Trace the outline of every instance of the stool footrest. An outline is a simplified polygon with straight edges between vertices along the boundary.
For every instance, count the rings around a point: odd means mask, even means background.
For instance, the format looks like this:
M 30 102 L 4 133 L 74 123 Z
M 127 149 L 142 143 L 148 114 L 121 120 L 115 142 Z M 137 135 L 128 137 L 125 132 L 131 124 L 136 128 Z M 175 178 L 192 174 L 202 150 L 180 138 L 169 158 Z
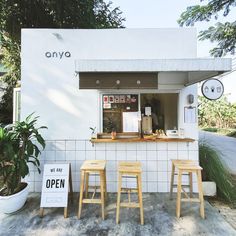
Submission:
M 134 173 L 130 174 L 131 175 L 128 174 L 122 175 L 122 178 L 137 178 L 137 174 L 132 174 Z
M 186 189 L 186 187 L 191 188 L 189 187 L 191 186 L 186 184 L 186 185 L 181 184 L 181 187 L 185 187 Z M 171 185 L 174 187 L 178 187 L 178 185 L 176 184 Z
M 121 188 L 121 191 L 122 193 L 135 192 L 135 193 L 139 191 L 138 190 L 137 188 Z
M 189 176 L 189 175 L 188 171 L 187 173 L 182 173 L 182 176 Z M 177 176 L 179 174 L 176 172 L 173 174 Z
M 84 199 L 83 198 L 82 203 L 88 203 L 101 204 L 102 203 L 101 199 Z
M 201 201 L 197 198 L 185 198 L 180 200 L 183 202 L 198 202 L 198 203 Z
M 122 202 L 124 203 L 120 203 L 120 207 L 135 208 L 140 208 L 140 207 L 139 203 L 131 202 L 130 203 Z
M 88 189 L 100 189 L 102 187 L 100 186 L 90 186 L 89 184 Z

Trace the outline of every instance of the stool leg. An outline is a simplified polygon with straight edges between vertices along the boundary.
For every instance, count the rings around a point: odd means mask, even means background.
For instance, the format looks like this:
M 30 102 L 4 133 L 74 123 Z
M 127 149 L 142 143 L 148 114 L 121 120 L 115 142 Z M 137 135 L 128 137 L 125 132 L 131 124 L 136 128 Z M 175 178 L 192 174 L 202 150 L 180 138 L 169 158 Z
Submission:
M 116 222 L 118 225 L 119 221 L 120 207 L 120 203 L 121 191 L 122 181 L 122 177 L 121 173 L 119 173 L 118 184 L 118 188 L 117 201 L 117 205 L 116 218 Z
M 40 208 L 40 213 L 39 215 L 42 219 L 44 212 L 44 208 Z
M 190 172 L 189 175 L 189 186 L 190 198 L 194 197 L 193 196 L 193 182 L 192 175 L 193 177 L 192 172 Z
M 145 224 L 144 223 L 144 219 L 143 208 L 142 191 L 141 176 L 141 174 L 138 174 L 138 191 L 139 201 L 140 213 L 140 217 L 141 225 Z
M 170 199 L 172 199 L 173 191 L 174 178 L 175 168 L 174 164 L 172 163 L 171 179 L 170 188 Z
M 139 187 L 138 176 L 136 176 L 137 190 L 138 198 L 138 202 L 140 202 L 138 191 Z
M 104 171 L 104 186 L 105 198 L 105 202 L 107 199 L 107 188 L 106 175 L 106 168 Z
M 199 170 L 197 171 L 198 185 L 199 196 L 200 204 L 200 214 L 203 219 L 205 218 L 204 205 L 204 201 L 202 187 L 202 181 L 201 170 Z
M 103 203 L 105 203 L 104 194 L 104 172 L 102 171 L 100 171 L 100 179 L 101 193 L 101 199 L 102 213 L 102 218 L 104 221 L 105 217 L 105 212 L 104 208 L 105 204 Z
M 86 173 L 85 176 L 85 182 L 86 180 L 85 189 L 85 198 L 88 198 L 88 193 L 89 179 L 89 173 Z
M 84 171 L 81 171 L 81 178 L 80 182 L 81 180 L 80 187 L 80 193 L 79 206 L 78 215 L 78 219 L 80 219 L 82 207 L 83 196 L 84 184 L 84 174 L 85 176 Z
M 68 216 L 68 208 L 66 206 L 64 209 L 64 218 L 67 218 Z
M 178 176 L 177 191 L 177 195 L 176 210 L 176 215 L 179 219 L 180 216 L 181 206 L 181 192 L 182 182 L 181 184 L 182 180 L 182 172 L 180 169 L 178 172 Z

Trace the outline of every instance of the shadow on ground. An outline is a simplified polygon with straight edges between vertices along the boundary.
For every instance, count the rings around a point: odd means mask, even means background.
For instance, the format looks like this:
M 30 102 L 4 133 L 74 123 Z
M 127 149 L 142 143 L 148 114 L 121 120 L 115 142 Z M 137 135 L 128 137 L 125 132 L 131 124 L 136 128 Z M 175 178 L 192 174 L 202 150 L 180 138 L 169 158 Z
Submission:
M 115 224 L 116 202 L 116 194 L 109 194 L 109 198 L 106 207 L 106 218 L 103 222 L 101 218 L 101 210 L 98 205 L 84 204 L 80 221 L 77 217 L 77 205 L 78 194 L 74 194 L 74 203 L 69 205 L 69 217 L 65 219 L 63 216 L 63 208 L 55 208 L 45 209 L 45 214 L 43 218 L 39 217 L 40 193 L 31 193 L 25 206 L 20 212 L 10 215 L 0 214 L 0 236 L 6 236 L 23 235 L 58 236 L 89 235 L 93 236 L 118 235 L 124 236 L 133 235 L 141 235 L 145 236 L 150 235 L 215 235 L 236 235 L 236 232 L 212 206 L 205 200 L 205 206 L 206 220 L 202 220 L 199 214 L 199 205 L 195 203 L 182 203 L 181 218 L 177 219 L 175 216 L 175 199 L 170 201 L 167 194 L 153 193 L 143 194 L 145 226 L 140 225 L 139 209 L 131 209 L 121 208 L 120 220 L 120 224 Z

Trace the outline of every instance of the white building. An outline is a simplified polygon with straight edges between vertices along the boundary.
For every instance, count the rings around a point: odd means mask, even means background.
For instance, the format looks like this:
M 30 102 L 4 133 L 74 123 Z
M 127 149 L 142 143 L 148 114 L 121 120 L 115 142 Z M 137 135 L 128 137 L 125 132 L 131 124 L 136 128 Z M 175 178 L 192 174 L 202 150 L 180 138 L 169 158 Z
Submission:
M 43 134 L 47 141 L 46 148 L 41 157 L 41 163 L 68 162 L 72 163 L 73 182 L 75 191 L 79 191 L 79 173 L 82 162 L 87 159 L 107 159 L 107 173 L 108 191 L 117 192 L 117 177 L 116 173 L 117 161 L 122 160 L 138 160 L 142 162 L 143 174 L 143 191 L 154 192 L 167 192 L 169 188 L 171 165 L 171 159 L 192 159 L 198 161 L 197 91 L 197 82 L 207 79 L 231 69 L 231 59 L 196 59 L 197 51 L 196 29 L 177 29 L 114 29 L 92 30 L 56 29 L 22 29 L 22 44 L 21 115 L 22 119 L 33 112 L 40 117 L 40 123 L 49 127 Z M 138 118 L 142 112 L 145 116 L 145 107 L 151 107 L 157 121 L 152 120 L 152 129 L 173 130 L 182 130 L 184 137 L 173 139 L 169 137 L 150 141 L 136 138 L 128 142 L 118 139 L 114 140 L 108 139 L 96 140 L 94 144 L 90 143 L 91 133 L 90 127 L 95 127 L 99 133 L 110 132 L 113 127 L 117 132 L 132 131 L 138 131 Z M 42 177 L 32 167 L 28 180 L 31 184 L 31 191 L 41 191 Z M 194 97 L 193 101 L 189 101 L 190 95 Z M 127 185 L 134 184 L 127 181 Z

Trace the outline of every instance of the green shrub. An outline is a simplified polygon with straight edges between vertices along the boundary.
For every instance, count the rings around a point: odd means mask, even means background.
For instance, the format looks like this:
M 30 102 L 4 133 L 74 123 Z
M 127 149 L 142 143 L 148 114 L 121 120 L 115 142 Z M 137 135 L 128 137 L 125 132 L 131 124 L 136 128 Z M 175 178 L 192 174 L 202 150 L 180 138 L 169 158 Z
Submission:
M 236 207 L 236 179 L 230 173 L 227 168 L 223 165 L 221 159 L 220 161 L 219 155 L 221 155 L 221 153 L 216 151 L 205 143 L 200 143 L 199 146 L 199 153 L 200 165 L 202 166 L 207 178 L 208 179 L 215 182 L 217 186 L 217 191 L 218 195 L 228 202 L 234 207 Z
M 236 130 L 234 131 L 232 131 L 227 134 L 227 136 L 231 137 L 235 137 L 236 139 Z
M 217 128 L 207 127 L 208 128 L 203 128 L 202 130 L 210 132 L 217 132 L 219 130 Z

